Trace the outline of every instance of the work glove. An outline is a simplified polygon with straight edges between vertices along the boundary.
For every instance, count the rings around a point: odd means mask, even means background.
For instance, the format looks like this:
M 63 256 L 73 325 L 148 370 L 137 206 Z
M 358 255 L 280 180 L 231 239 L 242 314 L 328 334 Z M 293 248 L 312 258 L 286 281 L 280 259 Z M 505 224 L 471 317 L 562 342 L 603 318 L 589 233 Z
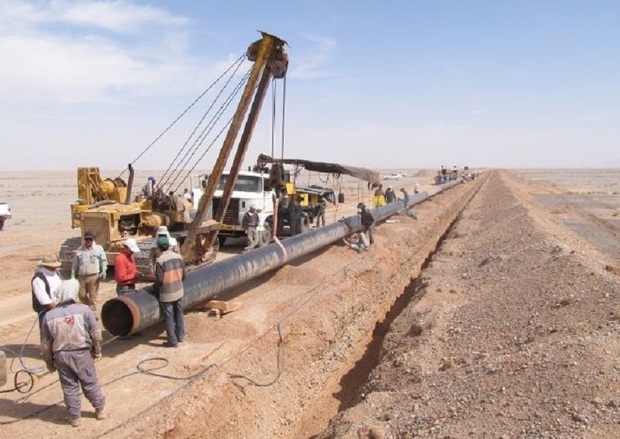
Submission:
M 55 367 L 53 359 L 46 359 L 45 361 L 46 367 L 50 373 L 52 373 L 56 372 L 56 367 Z
M 105 280 L 107 272 L 107 269 L 103 269 L 100 274 L 100 278 L 103 280 Z

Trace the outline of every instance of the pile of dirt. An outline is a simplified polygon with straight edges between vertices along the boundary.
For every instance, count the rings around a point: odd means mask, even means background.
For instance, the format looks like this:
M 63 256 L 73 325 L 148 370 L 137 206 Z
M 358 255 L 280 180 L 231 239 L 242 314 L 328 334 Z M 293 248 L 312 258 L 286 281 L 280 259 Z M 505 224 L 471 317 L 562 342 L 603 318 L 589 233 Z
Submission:
M 620 413 L 620 283 L 617 276 L 607 271 L 599 256 L 528 200 L 506 173 L 494 172 L 463 213 L 414 286 L 416 297 L 392 324 L 382 346 L 379 363 L 358 398 L 359 402 L 334 418 L 319 438 L 394 438 L 427 437 L 450 438 L 565 438 L 574 437 L 613 438 L 618 436 Z

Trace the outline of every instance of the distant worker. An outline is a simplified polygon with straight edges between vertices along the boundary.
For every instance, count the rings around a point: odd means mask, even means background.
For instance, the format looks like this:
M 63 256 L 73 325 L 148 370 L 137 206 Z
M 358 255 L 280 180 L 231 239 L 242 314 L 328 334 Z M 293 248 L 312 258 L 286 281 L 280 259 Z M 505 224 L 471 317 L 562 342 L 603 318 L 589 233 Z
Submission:
M 95 243 L 95 234 L 91 231 L 84 232 L 84 241 L 77 251 L 73 261 L 71 277 L 73 278 L 77 277 L 80 287 L 79 294 L 79 298 L 82 303 L 87 304 L 95 315 L 97 311 L 98 297 L 98 293 L 101 280 L 106 278 L 108 264 L 106 254 L 102 246 Z
M 188 201 L 191 203 L 192 201 L 192 194 L 190 193 L 188 188 L 185 188 L 184 190 L 183 197 Z
M 32 306 L 34 311 L 38 313 L 39 325 L 40 328 L 45 313 L 54 308 L 56 304 L 53 299 L 53 295 L 61 284 L 62 280 L 58 270 L 61 265 L 60 261 L 54 256 L 46 256 L 40 262 L 35 269 L 33 277 L 31 281 L 32 293 Z
M 414 194 L 415 194 L 419 193 L 420 189 L 420 185 L 418 181 L 417 180 L 414 184 Z
M 396 201 L 396 195 L 394 191 L 391 187 L 388 187 L 385 192 L 385 199 L 388 204 L 393 202 Z
M 149 198 L 154 195 L 155 191 L 155 186 L 156 182 L 154 177 L 150 176 L 149 175 L 147 182 L 143 188 L 142 190 L 142 194 L 147 198 Z
M 320 195 L 318 198 L 316 205 L 316 228 L 320 227 L 325 226 L 325 217 L 326 205 L 327 205 L 326 201 L 324 197 Z
M 41 327 L 41 353 L 47 367 L 50 372 L 58 371 L 59 378 L 64 396 L 64 402 L 69 414 L 68 421 L 73 427 L 79 427 L 81 422 L 81 402 L 80 387 L 85 397 L 95 409 L 95 416 L 97 420 L 105 419 L 105 398 L 101 390 L 94 362 L 101 358 L 102 331 L 93 313 L 87 305 L 76 303 L 79 285 L 75 278 L 65 282 L 52 294 L 58 305 L 45 314 Z
M 375 208 L 383 206 L 386 204 L 385 195 L 382 184 L 379 184 L 376 190 L 375 191 L 373 199 L 373 204 Z
M 368 250 L 369 246 L 374 243 L 374 239 L 372 227 L 373 227 L 375 221 L 373 216 L 364 203 L 360 202 L 357 207 L 360 218 L 362 229 L 359 235 L 361 242 L 361 246 L 364 250 Z
M 248 240 L 248 244 L 244 250 L 248 251 L 255 248 L 259 244 L 257 227 L 258 227 L 260 219 L 254 205 L 251 205 L 248 211 L 244 215 L 242 221 L 242 226 L 246 234 Z
M 116 286 L 116 291 L 117 295 L 121 295 L 127 293 L 136 289 L 136 283 L 138 276 L 138 272 L 134 255 L 135 254 L 141 251 L 134 238 L 130 238 L 123 242 L 123 248 L 115 260 L 114 271 Z
M 302 208 L 300 204 L 302 198 L 298 196 L 297 198 L 291 198 L 289 202 L 289 216 L 290 230 L 291 236 L 301 234 L 303 229 L 302 226 L 304 218 L 304 213 Z
M 157 239 L 157 245 L 160 250 L 161 254 L 156 260 L 155 280 L 153 287 L 158 296 L 162 311 L 165 323 L 167 337 L 167 341 L 163 343 L 163 347 L 177 347 L 179 342 L 183 342 L 185 332 L 183 311 L 181 300 L 184 295 L 183 281 L 185 276 L 185 267 L 183 259 L 179 254 L 172 252 L 169 248 L 169 242 L 167 237 L 162 236 Z

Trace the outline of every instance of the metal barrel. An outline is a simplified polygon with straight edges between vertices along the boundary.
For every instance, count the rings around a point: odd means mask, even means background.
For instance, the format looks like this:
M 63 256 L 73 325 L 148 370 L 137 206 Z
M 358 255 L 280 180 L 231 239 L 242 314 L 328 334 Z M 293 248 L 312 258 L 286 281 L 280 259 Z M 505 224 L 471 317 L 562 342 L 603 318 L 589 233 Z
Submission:
M 300 257 L 311 253 L 361 230 L 360 218 L 356 215 L 341 220 L 333 224 L 306 232 L 280 241 L 280 245 L 273 243 L 258 249 L 223 260 L 188 272 L 184 280 L 184 295 L 182 303 L 184 309 L 193 306 L 278 268 Z M 123 336 L 149 327 L 163 319 L 158 300 L 151 286 L 108 300 L 103 306 L 101 314 L 103 325 L 107 331 L 114 335 Z M 452 186 L 461 181 L 452 181 L 436 188 L 432 193 L 421 192 L 410 197 L 406 207 L 401 199 L 371 211 L 376 221 L 382 221 Z

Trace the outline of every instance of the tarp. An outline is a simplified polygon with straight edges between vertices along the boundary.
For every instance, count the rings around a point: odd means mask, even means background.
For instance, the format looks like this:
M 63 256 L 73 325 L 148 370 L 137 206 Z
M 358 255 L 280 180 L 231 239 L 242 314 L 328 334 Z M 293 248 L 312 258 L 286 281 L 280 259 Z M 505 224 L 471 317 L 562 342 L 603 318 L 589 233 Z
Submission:
M 366 168 L 356 167 L 334 163 L 322 162 L 318 162 L 300 159 L 274 159 L 261 153 L 258 158 L 258 164 L 275 163 L 290 164 L 302 166 L 309 171 L 337 174 L 343 174 L 352 176 L 368 182 L 371 184 L 379 184 L 381 179 L 380 174 L 377 172 Z

